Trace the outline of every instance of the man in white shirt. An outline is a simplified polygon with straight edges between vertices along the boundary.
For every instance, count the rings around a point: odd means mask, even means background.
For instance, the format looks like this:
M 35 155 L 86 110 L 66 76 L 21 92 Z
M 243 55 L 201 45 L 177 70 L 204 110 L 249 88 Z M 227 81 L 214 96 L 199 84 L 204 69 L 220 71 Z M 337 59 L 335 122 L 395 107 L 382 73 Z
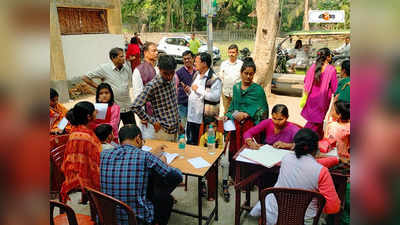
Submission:
M 350 37 L 346 37 L 345 39 L 345 43 L 339 48 L 334 50 L 334 53 L 337 54 L 339 55 L 335 57 L 339 57 L 343 58 L 347 57 L 350 57 Z
M 135 124 L 134 114 L 130 107 L 132 101 L 129 94 L 129 86 L 132 76 L 132 71 L 129 62 L 125 62 L 125 58 L 123 49 L 119 48 L 114 48 L 110 50 L 109 55 L 111 62 L 100 65 L 94 70 L 83 76 L 82 80 L 91 86 L 97 89 L 98 84 L 92 80 L 95 78 L 101 79 L 101 81 L 109 84 L 112 88 L 114 95 L 115 99 L 115 103 L 120 106 L 120 117 L 124 124 Z
M 157 65 L 156 67 L 156 62 L 158 58 L 158 53 L 156 44 L 152 42 L 146 42 L 143 48 L 144 54 L 144 61 L 139 65 L 135 69 L 133 73 L 132 80 L 133 102 L 137 97 L 143 90 L 145 85 L 153 79 L 159 71 Z M 154 128 L 152 124 L 143 125 L 142 121 L 136 116 L 137 126 L 141 129 L 144 139 L 154 138 Z M 149 101 L 145 106 L 147 114 L 152 115 L 152 107 Z
M 210 117 L 215 117 L 219 115 L 219 106 L 222 86 L 222 82 L 211 68 L 211 58 L 210 54 L 203 52 L 196 56 L 195 61 L 195 65 L 197 70 L 193 78 L 192 86 L 185 85 L 184 89 L 189 94 L 187 122 L 186 132 L 187 138 L 187 144 L 198 145 L 199 133 L 200 126 L 205 119 L 205 124 Z
M 237 58 L 238 56 L 238 46 L 235 44 L 233 44 L 228 47 L 228 53 L 229 59 L 226 60 L 222 62 L 220 72 L 220 77 L 222 80 L 223 84 L 222 88 L 223 90 L 223 94 L 222 96 L 224 109 L 225 113 L 227 112 L 229 107 L 232 100 L 233 91 L 233 85 L 238 82 L 240 81 L 240 71 L 243 64 L 241 60 Z

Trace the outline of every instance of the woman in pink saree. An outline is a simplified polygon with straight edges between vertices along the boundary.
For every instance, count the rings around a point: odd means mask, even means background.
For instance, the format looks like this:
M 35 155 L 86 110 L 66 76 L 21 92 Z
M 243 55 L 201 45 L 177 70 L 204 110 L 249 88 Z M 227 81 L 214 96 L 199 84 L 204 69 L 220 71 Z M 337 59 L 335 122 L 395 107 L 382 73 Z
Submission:
M 306 75 L 304 81 L 304 91 L 308 96 L 307 100 L 301 114 L 307 121 L 305 128 L 309 128 L 316 132 L 321 139 L 323 136 L 323 122 L 326 114 L 329 109 L 330 102 L 332 97 L 336 90 L 338 85 L 336 68 L 330 64 L 332 57 L 331 51 L 327 48 L 321 48 L 317 53 L 317 58 L 316 63 L 311 66 Z

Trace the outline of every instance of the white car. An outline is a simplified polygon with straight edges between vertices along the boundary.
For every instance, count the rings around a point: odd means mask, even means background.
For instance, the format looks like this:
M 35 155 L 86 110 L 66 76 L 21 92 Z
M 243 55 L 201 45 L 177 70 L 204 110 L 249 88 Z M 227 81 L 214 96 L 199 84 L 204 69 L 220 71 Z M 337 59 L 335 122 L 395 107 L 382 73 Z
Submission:
M 173 56 L 176 60 L 182 62 L 182 53 L 187 50 L 190 50 L 188 46 L 190 38 L 190 36 L 177 36 L 175 37 L 163 37 L 160 41 L 157 47 L 159 54 L 165 54 Z M 217 61 L 221 59 L 220 52 L 220 51 L 217 47 L 213 47 L 213 57 L 214 63 Z M 201 46 L 199 49 L 199 53 L 208 51 L 207 45 L 208 44 L 203 41 L 199 39 Z

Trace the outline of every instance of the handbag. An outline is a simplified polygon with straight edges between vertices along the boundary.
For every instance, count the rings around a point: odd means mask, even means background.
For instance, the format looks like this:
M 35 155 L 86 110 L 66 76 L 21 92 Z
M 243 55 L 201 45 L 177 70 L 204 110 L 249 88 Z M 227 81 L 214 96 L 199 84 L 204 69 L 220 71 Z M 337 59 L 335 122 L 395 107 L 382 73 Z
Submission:
M 301 99 L 300 102 L 300 108 L 304 108 L 305 105 L 307 101 L 308 97 L 308 93 L 305 92 L 304 91 Z
M 327 153 L 333 149 L 335 146 L 336 148 L 336 140 L 332 138 L 324 138 L 318 142 L 319 151 L 322 153 Z

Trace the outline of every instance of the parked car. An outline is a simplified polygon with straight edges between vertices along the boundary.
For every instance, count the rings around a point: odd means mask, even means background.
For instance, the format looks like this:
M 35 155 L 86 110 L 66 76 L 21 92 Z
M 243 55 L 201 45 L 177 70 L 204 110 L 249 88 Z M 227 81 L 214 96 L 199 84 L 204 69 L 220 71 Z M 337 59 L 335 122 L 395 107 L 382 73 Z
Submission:
M 160 40 L 158 45 L 157 47 L 159 54 L 165 54 L 173 56 L 177 61 L 182 62 L 182 53 L 187 50 L 189 50 L 188 43 L 189 45 L 190 36 L 177 36 L 173 37 L 164 37 Z M 220 52 L 218 48 L 214 46 L 213 49 L 213 57 L 214 63 L 219 60 L 221 59 Z M 208 51 L 207 44 L 203 40 L 199 39 L 201 46 L 199 49 L 199 53 Z

